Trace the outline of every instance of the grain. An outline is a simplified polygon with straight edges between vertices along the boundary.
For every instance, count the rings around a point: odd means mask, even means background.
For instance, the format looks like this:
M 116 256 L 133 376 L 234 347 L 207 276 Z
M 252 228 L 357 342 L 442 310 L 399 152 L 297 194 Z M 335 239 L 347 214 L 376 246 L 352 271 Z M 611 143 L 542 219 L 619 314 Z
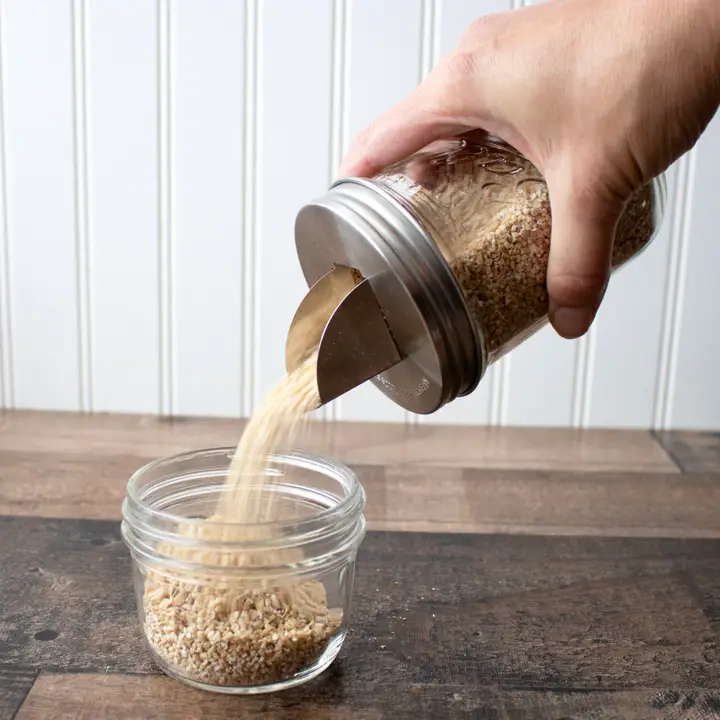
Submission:
M 274 509 L 272 498 L 265 491 L 267 457 L 282 447 L 291 447 L 308 413 L 320 407 L 320 398 L 316 380 L 317 353 L 313 353 L 294 371 L 290 373 L 268 393 L 259 407 L 254 413 L 242 436 L 228 472 L 227 490 L 220 499 L 217 515 L 238 524 L 265 522 L 273 519 Z
M 532 182 L 533 188 L 520 187 L 510 196 L 502 210 L 489 222 L 485 222 L 482 213 L 475 212 L 477 204 L 485 201 L 481 193 L 457 192 L 450 184 L 446 191 L 465 202 L 446 200 L 453 210 L 452 219 L 455 232 L 467 240 L 463 250 L 448 258 L 451 269 L 462 290 L 471 314 L 484 332 L 490 361 L 494 361 L 514 348 L 546 322 L 549 300 L 546 283 L 552 225 L 549 195 L 545 187 Z M 618 226 L 612 259 L 612 268 L 617 268 L 641 250 L 650 240 L 653 230 L 652 198 L 650 187 L 644 187 L 631 201 Z
M 549 299 L 546 283 L 552 225 L 550 200 L 546 184 L 538 170 L 525 158 L 509 146 L 485 140 L 452 144 L 450 151 L 419 153 L 412 162 L 400 163 L 379 176 L 380 181 L 394 191 L 404 205 L 419 218 L 448 263 L 465 298 L 467 307 L 485 341 L 489 362 L 494 362 L 526 339 L 547 322 Z M 613 268 L 617 268 L 646 246 L 653 235 L 655 221 L 652 190 L 650 184 L 641 189 L 630 201 L 618 225 L 612 259 Z
M 267 456 L 292 443 L 307 413 L 320 405 L 316 379 L 316 354 L 312 354 L 295 371 L 287 375 L 266 397 L 248 424 L 232 460 L 224 488 L 214 513 L 205 521 L 187 523 L 182 529 L 182 537 L 196 541 L 193 545 L 164 543 L 158 548 L 164 557 L 183 562 L 181 566 L 153 568 L 146 573 L 143 598 L 145 636 L 153 652 L 169 671 L 199 683 L 214 686 L 252 686 L 273 684 L 286 680 L 317 662 L 333 637 L 342 630 L 343 610 L 328 608 L 325 586 L 317 580 L 297 580 L 296 567 L 305 559 L 301 549 L 284 547 L 271 523 L 280 516 L 268 484 L 273 481 L 266 471 Z M 256 546 L 266 542 L 268 549 L 243 551 L 228 549 L 227 543 Z M 264 570 L 256 577 L 251 577 L 252 571 Z
M 320 582 L 303 583 L 294 586 L 263 590 L 237 587 L 198 586 L 180 581 L 148 578 L 144 598 L 145 634 L 151 648 L 162 662 L 173 672 L 196 682 L 216 686 L 256 686 L 280 682 L 313 665 L 326 649 L 329 641 L 342 627 L 342 611 L 327 609 L 324 587 Z

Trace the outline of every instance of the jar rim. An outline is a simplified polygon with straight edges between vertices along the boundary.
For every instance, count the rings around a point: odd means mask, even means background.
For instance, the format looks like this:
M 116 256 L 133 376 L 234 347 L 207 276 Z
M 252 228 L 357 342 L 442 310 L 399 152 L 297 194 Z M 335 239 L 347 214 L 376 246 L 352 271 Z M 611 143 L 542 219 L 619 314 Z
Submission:
M 128 491 L 122 507 L 121 535 L 137 566 L 181 581 L 225 582 L 230 581 L 266 582 L 269 578 L 314 576 L 347 562 L 356 552 L 365 534 L 366 525 L 364 517 L 365 493 L 354 471 L 342 464 L 314 454 L 298 452 L 268 455 L 267 462 L 308 471 L 309 476 L 326 479 L 339 485 L 339 490 L 328 490 L 324 483 L 294 478 L 271 485 L 273 490 L 294 501 L 305 503 L 310 500 L 314 511 L 305 516 L 260 523 L 238 523 L 208 520 L 203 515 L 207 507 L 210 514 L 220 493 L 225 492 L 226 462 L 234 456 L 235 448 L 223 447 L 186 452 L 152 461 L 135 471 L 128 482 Z M 200 510 L 200 515 L 191 516 L 167 509 L 176 503 L 190 512 Z M 210 530 L 200 535 L 193 532 L 199 525 Z
M 354 511 L 362 512 L 365 502 L 364 490 L 355 472 L 344 464 L 313 453 L 295 451 L 286 453 L 276 453 L 266 456 L 267 463 L 291 465 L 316 472 L 320 472 L 341 482 L 348 492 L 340 501 L 304 518 L 298 518 L 291 521 L 292 526 L 299 530 L 326 520 L 343 517 Z M 187 451 L 170 456 L 162 457 L 147 463 L 132 474 L 127 485 L 127 493 L 123 507 L 123 519 L 133 525 L 131 515 L 145 514 L 144 524 L 153 524 L 153 520 L 173 523 L 180 527 L 197 524 L 199 518 L 192 518 L 154 507 L 143 500 L 138 486 L 143 477 L 165 465 L 169 465 L 196 458 L 225 457 L 231 461 L 237 448 L 229 447 L 218 447 L 191 451 Z M 280 528 L 289 524 L 287 520 L 244 523 L 203 519 L 203 526 L 226 527 L 236 527 L 265 529 Z

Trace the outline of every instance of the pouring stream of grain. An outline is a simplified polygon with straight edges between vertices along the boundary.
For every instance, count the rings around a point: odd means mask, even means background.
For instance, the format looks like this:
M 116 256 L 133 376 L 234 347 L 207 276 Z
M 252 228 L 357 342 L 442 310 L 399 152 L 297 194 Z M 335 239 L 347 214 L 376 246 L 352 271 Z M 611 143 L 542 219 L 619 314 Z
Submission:
M 266 492 L 266 485 L 269 479 L 267 472 L 267 457 L 284 447 L 291 448 L 309 412 L 321 406 L 316 380 L 317 354 L 313 353 L 303 364 L 290 373 L 267 394 L 262 403 L 253 414 L 242 436 L 228 471 L 226 490 L 219 500 L 216 515 L 238 524 L 266 522 L 273 520 L 274 505 L 271 494 Z

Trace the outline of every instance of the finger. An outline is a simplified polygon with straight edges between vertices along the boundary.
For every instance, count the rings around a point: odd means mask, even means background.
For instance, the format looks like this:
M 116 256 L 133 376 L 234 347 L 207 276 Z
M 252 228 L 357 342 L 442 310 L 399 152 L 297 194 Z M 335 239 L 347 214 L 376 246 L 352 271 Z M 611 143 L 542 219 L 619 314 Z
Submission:
M 435 141 L 461 132 L 468 127 L 453 122 L 439 121 L 420 106 L 413 107 L 410 103 L 401 103 L 374 122 L 356 138 L 339 170 L 339 177 L 371 177 L 386 167 L 406 158 Z
M 436 70 L 431 76 L 412 93 L 376 120 L 356 137 L 339 170 L 339 177 L 370 177 L 386 167 L 408 157 L 433 142 L 472 128 L 456 115 L 456 111 L 445 96 L 448 85 Z
M 616 228 L 625 203 L 619 198 L 603 190 L 600 184 L 593 180 L 577 184 L 571 180 L 571 173 L 566 173 L 554 182 L 548 178 L 552 212 L 552 233 L 547 278 L 547 284 L 550 301 L 549 315 L 551 323 L 560 336 L 570 339 L 580 337 L 588 330 L 594 319 L 605 292 L 610 273 L 613 246 Z

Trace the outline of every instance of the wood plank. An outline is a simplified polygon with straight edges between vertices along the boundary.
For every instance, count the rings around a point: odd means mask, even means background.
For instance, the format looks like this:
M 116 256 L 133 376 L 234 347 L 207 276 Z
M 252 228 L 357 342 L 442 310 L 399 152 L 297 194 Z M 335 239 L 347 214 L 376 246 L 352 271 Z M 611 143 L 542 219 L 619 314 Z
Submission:
M 327 455 L 346 463 L 368 465 L 400 464 L 427 467 L 439 467 L 626 472 L 679 472 L 678 468 L 651 434 L 643 431 L 624 431 L 499 428 L 361 423 L 312 423 L 309 432 L 297 442 L 300 448 Z M 240 421 L 193 419 L 165 420 L 148 416 L 90 415 L 0 411 L 0 451 L 11 450 L 28 452 L 85 453 L 89 456 L 130 455 L 153 458 L 201 448 L 235 445 L 243 427 Z
M 575 717 L 599 720 L 657 720 L 681 717 L 685 720 L 709 720 L 720 717 L 720 694 L 714 692 L 670 689 L 660 690 L 576 692 L 528 691 L 496 688 L 432 684 L 399 688 L 395 696 L 370 697 L 358 687 L 348 698 L 342 675 L 330 674 L 303 688 L 264 698 L 216 696 L 181 686 L 167 678 L 149 676 L 67 675 L 41 674 L 16 720 L 127 720 L 148 717 L 158 720 L 223 720 L 230 717 L 263 718 L 270 720 L 374 720 L 384 718 L 500 718 L 516 720 L 560 720 Z
M 411 688 L 441 685 L 463 688 L 500 686 L 529 690 L 576 690 L 661 688 L 720 689 L 720 540 L 631 539 L 408 533 L 369 533 L 360 551 L 357 565 L 351 629 L 329 685 L 340 705 L 351 697 L 357 710 L 377 710 L 401 694 L 410 703 Z M 0 517 L 0 665 L 66 673 L 75 672 L 157 674 L 141 643 L 127 552 L 120 542 L 117 522 L 56 520 Z
M 466 470 L 392 466 L 385 468 L 356 468 L 368 496 L 366 515 L 370 529 L 421 532 L 510 533 L 628 537 L 720 537 L 720 475 L 704 474 L 692 475 L 637 473 L 577 473 L 554 471 L 542 472 L 470 469 Z
M 89 458 L 131 454 L 148 460 L 194 449 L 236 445 L 245 423 L 235 420 L 186 420 L 181 418 L 167 419 L 151 416 L 100 414 L 56 413 L 21 411 L 0 411 L 0 451 L 10 450 L 34 453 L 49 452 L 57 453 L 84 454 Z
M 87 518 L 120 519 L 121 505 L 126 493 L 127 481 L 136 470 L 147 462 L 147 458 L 129 455 L 108 455 L 97 457 L 69 453 L 47 452 L 36 453 L 5 450 L 0 453 L 0 514 L 64 518 Z
M 704 473 L 711 472 L 720 473 L 720 433 L 680 432 L 661 432 L 656 435 L 664 448 L 685 473 Z
M 720 537 L 720 475 L 699 474 L 599 473 L 543 472 L 422 467 L 354 465 L 367 494 L 366 516 L 370 529 L 391 531 L 509 533 L 677 537 Z M 80 453 L 2 451 L 0 455 L 0 514 L 60 518 L 87 518 L 119 520 L 127 479 L 149 458 L 127 455 L 86 456 Z
M 419 467 L 438 467 L 622 472 L 677 472 L 675 465 L 649 433 L 632 431 L 581 431 L 538 428 L 505 428 L 417 425 L 401 429 L 377 424 L 343 426 L 339 424 L 328 450 L 329 454 L 351 464 L 408 465 Z
M 10 720 L 14 718 L 33 685 L 38 673 L 33 670 L 4 666 L 0 666 L 0 720 Z
M 718 693 L 670 689 L 664 690 L 578 692 L 534 692 L 520 691 L 503 693 L 501 699 L 505 714 L 500 716 L 515 720 L 568 720 L 572 718 L 591 718 L 595 720 L 682 720 L 713 720 L 720 717 L 720 697 Z
M 143 717 L 158 720 L 226 720 L 230 718 L 271 718 L 281 720 L 379 720 L 385 716 L 376 710 L 363 710 L 343 702 L 342 697 L 333 686 L 337 677 L 330 670 L 326 677 L 312 683 L 312 697 L 307 690 L 291 691 L 270 697 L 235 697 L 210 694 L 184 686 L 168 678 L 159 676 L 67 675 L 42 674 L 15 720 L 136 720 Z
M 0 517 L 0 639 L 0 664 L 37 669 L 71 669 L 81 671 L 156 672 L 143 647 L 134 604 L 129 557 L 120 537 L 120 528 L 117 522 L 54 520 Z

